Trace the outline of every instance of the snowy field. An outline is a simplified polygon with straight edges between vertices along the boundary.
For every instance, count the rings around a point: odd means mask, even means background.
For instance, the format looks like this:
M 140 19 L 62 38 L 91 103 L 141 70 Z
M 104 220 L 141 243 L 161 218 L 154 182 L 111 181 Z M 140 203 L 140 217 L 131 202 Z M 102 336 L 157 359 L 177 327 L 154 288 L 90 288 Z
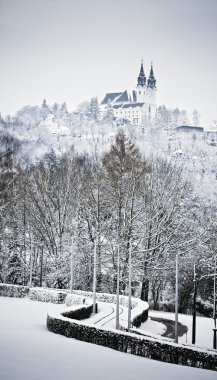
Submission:
M 49 332 L 46 327 L 46 318 L 47 310 L 57 311 L 62 310 L 63 306 L 32 301 L 28 299 L 24 299 L 0 297 L 0 380 L 7 380 L 107 380 L 160 380 L 164 379 L 169 380 L 183 380 L 184 377 L 193 380 L 212 380 L 216 379 L 216 372 L 209 371 L 163 363 L 118 352 L 110 349 L 71 339 Z

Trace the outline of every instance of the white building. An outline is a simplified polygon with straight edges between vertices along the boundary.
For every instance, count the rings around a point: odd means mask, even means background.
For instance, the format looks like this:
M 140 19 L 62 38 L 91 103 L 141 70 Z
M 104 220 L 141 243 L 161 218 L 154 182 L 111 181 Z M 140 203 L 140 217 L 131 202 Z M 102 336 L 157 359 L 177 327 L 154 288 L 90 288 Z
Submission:
M 214 120 L 212 124 L 206 131 L 206 140 L 208 144 L 215 146 L 217 146 L 217 120 Z
M 142 60 L 139 75 L 137 79 L 137 86 L 133 91 L 129 92 L 128 91 L 112 93 L 107 93 L 101 103 L 101 108 L 105 111 L 108 107 L 112 107 L 114 111 L 114 116 L 119 119 L 125 119 L 134 124 L 144 126 L 149 122 L 153 122 L 155 120 L 156 112 L 156 81 L 153 70 L 153 66 L 151 63 L 151 67 L 149 77 L 147 81 L 145 75 Z

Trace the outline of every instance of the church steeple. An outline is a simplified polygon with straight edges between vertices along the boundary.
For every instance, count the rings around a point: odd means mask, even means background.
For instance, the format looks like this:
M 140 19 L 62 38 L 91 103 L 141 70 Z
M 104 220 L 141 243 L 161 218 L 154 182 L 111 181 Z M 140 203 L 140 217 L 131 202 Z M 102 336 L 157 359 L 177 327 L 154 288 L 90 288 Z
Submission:
M 156 81 L 153 70 L 153 64 L 151 61 L 151 67 L 149 76 L 148 81 L 148 88 L 156 88 Z
M 137 81 L 137 86 L 142 86 L 142 87 L 146 85 L 146 79 L 143 66 L 143 59 L 141 62 L 141 66 L 139 75 Z

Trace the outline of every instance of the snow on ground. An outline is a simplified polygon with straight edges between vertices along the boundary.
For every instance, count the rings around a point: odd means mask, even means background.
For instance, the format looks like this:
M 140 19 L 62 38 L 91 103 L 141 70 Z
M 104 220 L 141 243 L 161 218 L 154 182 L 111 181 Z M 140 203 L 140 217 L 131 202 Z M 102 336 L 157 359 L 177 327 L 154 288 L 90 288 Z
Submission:
M 102 302 L 98 302 L 98 313 L 82 321 L 89 325 L 94 325 L 98 327 L 98 328 L 102 327 L 106 329 L 116 329 L 116 304 L 111 303 L 107 304 Z M 153 321 L 149 318 L 146 322 L 142 324 L 142 329 L 137 328 L 136 330 L 141 333 L 145 331 L 152 336 L 152 332 L 155 336 L 158 335 L 162 335 L 166 330 L 165 325 L 159 322 Z M 128 325 L 128 308 L 121 305 L 119 308 L 119 321 L 121 326 L 127 329 Z
M 7 380 L 103 380 L 112 380 L 116 379 L 121 380 L 160 380 L 164 379 L 171 380 L 182 380 L 184 377 L 193 380 L 212 380 L 216 379 L 216 373 L 211 371 L 173 365 L 118 352 L 110 349 L 68 338 L 49 332 L 46 327 L 46 315 L 48 310 L 56 311 L 62 310 L 63 305 L 48 304 L 24 299 L 0 297 L 0 380 Z
M 142 323 L 140 327 L 136 329 L 137 331 L 142 333 L 143 332 L 152 333 L 150 334 L 151 336 L 153 332 L 154 335 L 163 335 L 166 331 L 166 327 L 163 323 L 151 320 L 150 317 L 149 317 L 147 321 L 143 323 Z
M 102 327 L 109 328 L 115 328 L 115 314 L 116 308 L 115 310 L 116 305 L 111 303 L 111 305 L 109 302 L 109 304 L 101 302 L 97 302 L 98 312 L 94 315 L 93 315 L 89 318 L 82 320 L 85 324 L 90 325 L 94 325 L 98 327 L 98 328 Z
M 209 318 L 201 317 L 196 317 L 196 345 L 211 348 L 213 347 L 213 319 Z M 184 325 L 187 326 L 188 330 L 186 334 L 179 338 L 179 343 L 186 343 L 191 344 L 192 338 L 192 315 L 180 314 L 179 313 L 178 318 L 179 322 Z M 153 311 L 149 311 L 149 316 L 160 318 L 169 319 L 175 321 L 175 314 L 173 313 Z M 146 321 L 140 328 L 146 329 Z

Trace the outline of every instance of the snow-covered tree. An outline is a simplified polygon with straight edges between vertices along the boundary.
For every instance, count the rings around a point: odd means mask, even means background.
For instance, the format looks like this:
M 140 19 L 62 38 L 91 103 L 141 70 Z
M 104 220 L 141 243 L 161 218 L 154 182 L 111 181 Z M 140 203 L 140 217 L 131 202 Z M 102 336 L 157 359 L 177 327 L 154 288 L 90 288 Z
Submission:
M 47 104 L 46 100 L 44 99 L 42 103 L 40 111 L 40 115 L 43 120 L 47 118 L 46 117 L 50 114 L 50 109 L 48 105 Z
M 192 120 L 193 124 L 195 127 L 199 127 L 200 125 L 200 116 L 201 116 L 198 110 L 194 109 L 193 114 Z
M 89 116 L 91 120 L 98 121 L 99 119 L 100 112 L 99 107 L 98 101 L 97 97 L 93 97 L 92 99 L 91 97 L 89 108 Z

